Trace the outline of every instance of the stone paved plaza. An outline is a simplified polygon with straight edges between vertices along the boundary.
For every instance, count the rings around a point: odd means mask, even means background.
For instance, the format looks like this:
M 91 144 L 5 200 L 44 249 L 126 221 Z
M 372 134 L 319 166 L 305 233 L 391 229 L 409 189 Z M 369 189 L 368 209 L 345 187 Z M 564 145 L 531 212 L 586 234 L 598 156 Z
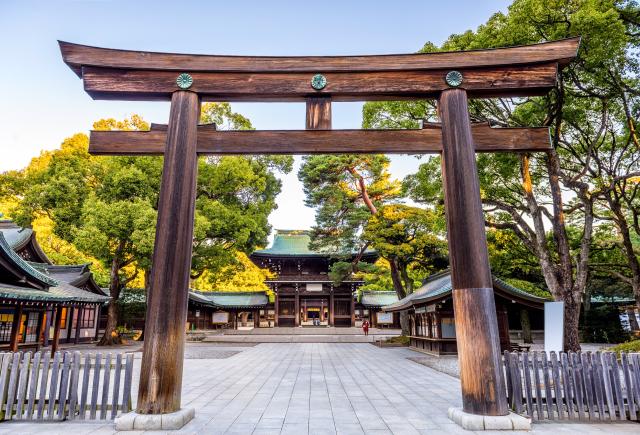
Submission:
M 448 420 L 446 411 L 449 406 L 460 406 L 458 379 L 406 359 L 419 354 L 404 348 L 379 348 L 369 344 L 313 343 L 267 343 L 254 346 L 227 347 L 213 344 L 188 344 L 183 387 L 183 406 L 196 408 L 196 418 L 176 434 L 289 434 L 293 435 L 316 434 L 470 434 Z M 41 424 L 9 422 L 0 424 L 0 434 L 114 434 L 113 424 L 102 422 L 84 423 L 74 422 Z M 533 432 L 543 434 L 640 433 L 640 424 L 633 423 L 603 424 L 567 423 L 534 424 Z

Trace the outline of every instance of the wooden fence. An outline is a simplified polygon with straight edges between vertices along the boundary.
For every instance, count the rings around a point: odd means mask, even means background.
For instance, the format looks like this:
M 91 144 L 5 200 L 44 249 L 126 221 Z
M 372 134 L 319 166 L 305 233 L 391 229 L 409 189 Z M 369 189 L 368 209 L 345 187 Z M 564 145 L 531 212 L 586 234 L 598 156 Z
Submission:
M 50 352 L 9 352 L 0 354 L 0 420 L 36 420 L 113 419 L 119 411 L 128 412 L 131 408 L 131 391 L 133 368 L 133 354 L 121 354 L 101 353 L 81 355 L 80 352 L 58 352 L 52 357 Z
M 614 352 L 560 353 L 550 352 L 549 358 L 545 352 L 533 352 L 511 353 L 504 351 L 504 363 L 508 400 L 512 410 L 519 414 L 526 415 L 535 420 L 553 420 L 558 419 L 581 420 L 640 420 L 640 354 L 628 354 L 622 353 L 619 360 Z

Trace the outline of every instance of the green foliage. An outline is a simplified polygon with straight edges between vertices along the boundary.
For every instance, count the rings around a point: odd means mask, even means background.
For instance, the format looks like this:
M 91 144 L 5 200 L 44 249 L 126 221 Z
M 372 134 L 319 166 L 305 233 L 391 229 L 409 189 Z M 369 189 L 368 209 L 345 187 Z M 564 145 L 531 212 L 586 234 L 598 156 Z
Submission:
M 156 213 L 163 162 L 162 157 L 93 157 L 88 154 L 88 138 L 83 134 L 78 134 L 64 141 L 60 150 L 44 152 L 24 170 L 5 173 L 0 176 L 0 200 L 17 204 L 11 211 L 18 223 L 26 227 L 45 216 L 51 219 L 53 235 L 96 259 L 109 273 L 110 293 L 114 302 L 119 298 L 121 289 L 128 285 L 142 286 L 150 268 L 155 234 Z M 239 254 L 251 252 L 256 246 L 265 244 L 269 232 L 268 215 L 276 208 L 275 199 L 281 187 L 274 171 L 291 171 L 292 158 L 288 156 L 231 157 L 199 158 L 197 195 L 192 266 L 194 278 L 205 274 L 211 286 L 221 282 L 238 283 L 234 276 L 238 270 L 247 270 Z M 252 129 L 249 119 L 233 112 L 228 103 L 208 103 L 202 107 L 202 122 L 215 122 L 220 129 Z M 138 116 L 120 121 L 110 119 L 98 120 L 93 127 L 97 130 L 148 130 L 148 124 Z M 116 325 L 113 316 L 116 310 L 110 310 L 110 319 L 103 341 L 110 344 Z
M 632 353 L 636 353 L 640 352 L 640 340 L 634 340 L 619 344 L 611 348 L 607 348 L 606 350 L 615 352 L 619 357 L 621 352 Z
M 505 281 L 509 284 L 515 287 L 525 291 L 533 295 L 543 298 L 551 299 L 552 295 L 548 290 L 537 285 L 531 282 L 513 278 L 506 278 Z
M 362 241 L 360 235 L 372 212 L 365 202 L 361 179 L 372 205 L 376 208 L 398 197 L 400 190 L 399 182 L 391 180 L 389 169 L 389 158 L 383 155 L 316 155 L 304 157 L 298 176 L 303 184 L 307 206 L 316 208 L 316 224 L 312 230 L 312 241 L 311 248 L 335 252 L 354 252 L 362 248 Z
M 82 226 L 75 230 L 74 244 L 81 250 L 103 261 L 109 267 L 114 261 L 119 262 L 119 268 L 116 272 L 123 273 L 122 268 L 135 262 L 141 268 L 150 268 L 150 260 L 153 249 L 153 244 L 155 232 L 156 212 L 148 201 L 141 199 L 108 201 L 92 195 L 86 200 L 82 210 Z M 133 274 L 122 278 L 123 286 L 139 272 L 137 268 Z
M 639 147 L 637 121 L 640 117 L 639 84 L 640 9 L 636 1 L 614 0 L 515 0 L 506 13 L 497 13 L 475 30 L 452 35 L 440 46 L 427 42 L 421 52 L 468 50 L 528 44 L 577 36 L 583 36 L 578 59 L 562 70 L 557 88 L 548 95 L 528 98 L 469 100 L 470 115 L 472 122 L 487 122 L 494 126 L 549 126 L 554 149 L 552 153 L 527 156 L 508 154 L 480 154 L 477 158 L 481 190 L 488 223 L 497 232 L 489 235 L 489 246 L 493 271 L 500 276 L 533 282 L 537 287 L 548 287 L 559 300 L 565 297 L 578 298 L 585 292 L 590 243 L 583 244 L 582 239 L 591 237 L 591 217 L 586 212 L 595 206 L 597 229 L 600 219 L 613 220 L 619 231 L 625 230 L 621 217 L 627 216 L 628 225 L 640 212 L 637 184 L 632 175 L 638 171 L 637 151 Z M 437 121 L 434 101 L 418 102 L 378 102 L 364 104 L 363 113 L 366 128 L 417 128 L 420 119 L 426 122 Z M 422 164 L 418 172 L 403 181 L 403 190 L 412 199 L 439 210 L 443 202 L 440 157 L 430 157 Z M 609 259 L 602 258 L 604 250 L 597 253 L 597 274 L 629 279 L 629 254 L 626 260 L 620 250 L 620 231 L 608 245 Z M 612 196 L 623 208 L 621 215 L 613 216 L 606 196 Z M 637 241 L 638 234 L 631 234 L 631 239 Z M 558 159 L 558 167 L 551 157 Z
M 619 313 L 617 307 L 613 305 L 601 305 L 594 307 L 583 314 L 582 323 L 582 339 L 584 342 L 597 343 L 618 343 L 623 342 L 629 339 L 629 334 L 623 330 L 620 322 Z
M 356 277 L 364 281 L 364 284 L 358 288 L 359 295 L 361 295 L 363 291 L 389 291 L 394 288 L 390 273 L 389 262 L 382 258 L 373 264 L 360 264 L 358 267 L 358 271 Z M 411 273 L 411 275 L 415 281 L 419 281 L 422 277 L 412 276 L 415 274 Z
M 384 343 L 389 344 L 396 344 L 400 345 L 409 346 L 410 342 L 410 338 L 408 336 L 402 335 L 401 336 L 397 336 L 388 338 L 384 340 Z
M 118 320 L 120 325 L 131 327 L 137 319 L 144 319 L 146 312 L 146 298 L 144 289 L 127 288 L 123 290 L 117 304 L 118 304 Z
M 446 248 L 442 236 L 444 222 L 436 212 L 395 202 L 402 196 L 402 185 L 396 180 L 392 180 L 388 171 L 389 158 L 379 155 L 345 155 L 333 156 L 322 155 L 305 157 L 298 175 L 304 186 L 307 206 L 316 207 L 316 224 L 312 232 L 312 249 L 341 253 L 362 252 L 367 248 L 372 248 L 386 260 L 386 264 L 373 266 L 358 262 L 359 258 L 347 263 L 351 255 L 333 264 L 329 275 L 336 283 L 355 272 L 364 277 L 366 284 L 363 289 L 394 289 L 400 297 L 412 292 L 414 288 L 426 274 L 435 269 L 444 267 L 446 262 Z
M 363 239 L 371 244 L 382 257 L 397 262 L 406 292 L 411 293 L 420 283 L 421 279 L 436 271 L 446 268 L 448 264 L 446 242 L 442 236 L 444 228 L 444 223 L 440 216 L 430 210 L 399 204 L 390 204 L 380 208 L 377 214 L 371 216 L 362 235 Z

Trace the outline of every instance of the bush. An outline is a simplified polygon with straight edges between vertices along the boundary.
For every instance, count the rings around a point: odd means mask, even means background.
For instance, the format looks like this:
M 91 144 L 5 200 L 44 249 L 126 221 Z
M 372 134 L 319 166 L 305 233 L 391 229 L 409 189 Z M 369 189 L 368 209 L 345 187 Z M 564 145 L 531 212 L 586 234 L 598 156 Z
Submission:
M 392 344 L 396 344 L 409 345 L 410 340 L 408 336 L 395 336 L 397 337 L 392 337 L 385 340 L 384 342 L 387 343 Z
M 615 352 L 619 356 L 621 352 L 631 353 L 635 353 L 640 352 L 640 339 L 622 343 L 614 347 L 608 349 L 606 350 Z
M 581 317 L 581 330 L 582 336 L 581 341 L 589 343 L 621 343 L 629 340 L 629 333 L 623 330 L 621 324 L 618 310 L 615 306 L 608 305 L 594 306 Z

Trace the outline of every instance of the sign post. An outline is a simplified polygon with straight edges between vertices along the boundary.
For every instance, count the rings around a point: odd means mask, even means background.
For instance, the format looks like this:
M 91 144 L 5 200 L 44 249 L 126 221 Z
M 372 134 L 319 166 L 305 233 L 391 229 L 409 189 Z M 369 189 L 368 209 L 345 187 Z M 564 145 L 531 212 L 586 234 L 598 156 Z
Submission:
M 544 349 L 546 353 L 553 351 L 559 353 L 564 350 L 564 302 L 544 302 Z

